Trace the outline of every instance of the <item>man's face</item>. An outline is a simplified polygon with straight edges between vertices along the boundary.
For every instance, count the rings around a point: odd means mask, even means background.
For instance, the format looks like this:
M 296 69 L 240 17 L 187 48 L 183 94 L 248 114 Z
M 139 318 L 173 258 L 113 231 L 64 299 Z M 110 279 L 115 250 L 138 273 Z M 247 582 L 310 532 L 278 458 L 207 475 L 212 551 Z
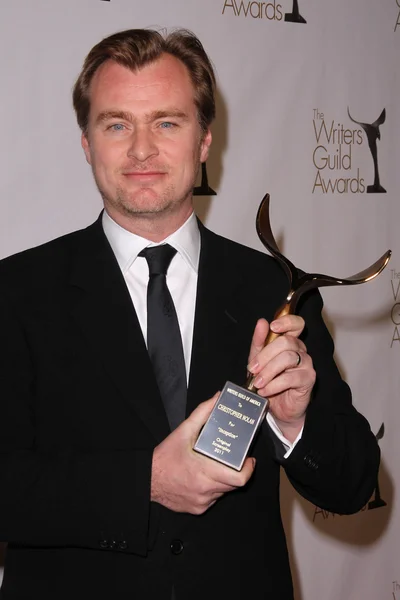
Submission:
M 192 193 L 200 163 L 207 159 L 211 138 L 209 130 L 205 135 L 201 130 L 194 100 L 193 86 L 185 65 L 171 55 L 164 54 L 157 61 L 134 72 L 109 60 L 101 66 L 94 76 L 90 89 L 91 104 L 87 134 L 82 136 L 82 145 L 109 214 L 122 225 L 133 218 L 163 218 L 175 214 L 183 222 L 192 211 Z

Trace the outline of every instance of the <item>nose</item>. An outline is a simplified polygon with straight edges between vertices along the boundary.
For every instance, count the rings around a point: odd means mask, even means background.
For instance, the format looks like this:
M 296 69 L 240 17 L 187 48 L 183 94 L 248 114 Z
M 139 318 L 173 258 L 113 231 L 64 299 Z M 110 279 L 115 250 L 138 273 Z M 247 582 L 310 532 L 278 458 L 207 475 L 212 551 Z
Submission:
M 154 136 L 151 130 L 146 127 L 137 127 L 132 135 L 131 143 L 128 150 L 128 154 L 129 158 L 133 158 L 140 162 L 144 162 L 149 158 L 158 154 L 158 148 L 155 142 Z

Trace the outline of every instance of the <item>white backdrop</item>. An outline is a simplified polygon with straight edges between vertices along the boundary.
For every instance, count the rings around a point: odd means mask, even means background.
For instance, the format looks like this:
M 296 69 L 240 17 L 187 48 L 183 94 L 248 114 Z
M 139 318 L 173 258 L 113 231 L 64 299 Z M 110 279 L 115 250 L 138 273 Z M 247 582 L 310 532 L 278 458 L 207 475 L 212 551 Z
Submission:
M 215 65 L 219 84 L 217 121 L 213 127 L 214 144 L 207 166 L 208 182 L 218 195 L 196 198 L 197 212 L 211 230 L 263 250 L 255 231 L 256 210 L 265 192 L 271 192 L 271 225 L 282 251 L 302 269 L 346 277 L 367 267 L 389 248 L 394 252 L 388 267 L 377 279 L 361 286 L 323 289 L 326 320 L 335 340 L 337 363 L 353 390 L 355 405 L 366 415 L 380 440 L 382 460 L 378 489 L 371 500 L 375 503 L 353 517 L 328 514 L 298 498 L 282 475 L 282 508 L 290 549 L 297 600 L 400 600 L 399 527 L 400 502 L 394 491 L 400 472 L 396 451 L 396 435 L 400 428 L 399 384 L 400 328 L 400 206 L 398 201 L 400 153 L 400 84 L 398 67 L 400 44 L 400 0 L 300 0 L 299 11 L 306 23 L 285 21 L 285 13 L 296 13 L 296 2 L 289 0 L 262 2 L 243 0 L 34 0 L 2 0 L 0 12 L 1 141 L 0 150 L 0 258 L 91 223 L 102 207 L 82 152 L 71 103 L 71 89 L 89 48 L 107 34 L 130 27 L 189 27 L 201 38 Z M 374 182 L 374 165 L 365 129 L 348 118 L 371 125 L 386 109 L 377 144 L 378 175 L 386 193 L 366 192 Z

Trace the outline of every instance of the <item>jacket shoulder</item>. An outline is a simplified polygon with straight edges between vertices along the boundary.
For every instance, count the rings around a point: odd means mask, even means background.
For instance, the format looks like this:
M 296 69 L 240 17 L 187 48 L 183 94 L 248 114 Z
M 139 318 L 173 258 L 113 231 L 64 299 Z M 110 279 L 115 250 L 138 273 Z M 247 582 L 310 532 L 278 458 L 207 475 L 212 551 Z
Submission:
M 250 274 L 259 273 L 261 277 L 263 272 L 279 281 L 287 281 L 286 277 L 282 268 L 277 260 L 269 254 L 220 235 L 200 224 L 200 228 L 202 239 L 211 248 L 213 252 L 225 257 L 238 268 L 248 271 Z
M 86 228 L 69 233 L 34 247 L 22 251 L 4 258 L 0 262 L 0 277 L 11 281 L 18 278 L 25 277 L 31 278 L 33 274 L 38 275 L 44 272 L 53 271 L 60 269 L 68 263 L 69 257 L 74 248 L 79 247 L 84 241 L 91 230 L 99 227 L 97 220 L 95 223 Z

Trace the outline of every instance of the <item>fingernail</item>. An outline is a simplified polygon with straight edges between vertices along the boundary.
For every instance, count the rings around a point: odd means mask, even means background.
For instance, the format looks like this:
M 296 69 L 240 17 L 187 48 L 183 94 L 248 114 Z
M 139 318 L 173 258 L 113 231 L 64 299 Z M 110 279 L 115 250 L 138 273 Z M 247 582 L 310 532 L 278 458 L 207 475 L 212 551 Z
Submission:
M 270 328 L 275 331 L 280 331 L 281 329 L 281 324 L 277 321 L 272 321 L 270 325 Z
M 254 382 L 254 386 L 257 388 L 260 388 L 262 386 L 263 382 L 263 377 L 257 377 Z
M 254 371 L 256 371 L 259 366 L 259 364 L 256 360 L 256 362 L 251 362 L 247 367 L 247 368 L 249 372 L 254 373 Z

